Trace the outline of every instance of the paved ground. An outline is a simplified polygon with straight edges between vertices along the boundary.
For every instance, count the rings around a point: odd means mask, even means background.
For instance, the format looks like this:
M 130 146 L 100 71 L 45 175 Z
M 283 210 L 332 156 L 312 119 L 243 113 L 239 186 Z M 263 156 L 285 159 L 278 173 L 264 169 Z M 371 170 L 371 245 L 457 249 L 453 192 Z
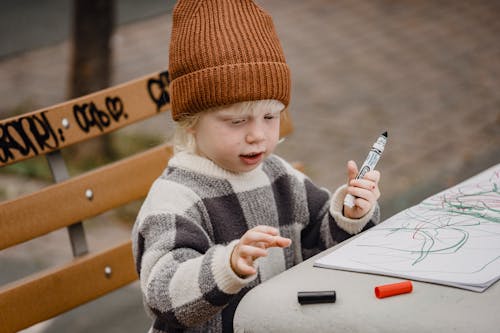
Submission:
M 292 103 L 290 107 L 296 131 L 279 149 L 279 153 L 289 159 L 304 161 L 309 175 L 318 183 L 332 189 L 344 182 L 344 165 L 349 158 L 361 163 L 374 139 L 386 129 L 389 133 L 389 142 L 378 168 L 382 173 L 381 187 L 383 194 L 381 201 L 383 215 L 387 217 L 437 191 L 461 181 L 486 168 L 500 162 L 500 30 L 500 1 L 392 1 L 269 0 L 261 1 L 273 16 L 293 75 Z M 17 55 L 0 61 L 0 114 L 2 118 L 12 109 L 31 109 L 50 105 L 65 100 L 69 61 L 68 42 Z M 171 18 L 169 13 L 122 27 L 116 31 L 114 42 L 114 83 L 120 83 L 167 67 Z M 147 131 L 167 136 L 169 123 L 164 119 L 146 124 Z M 103 319 L 100 332 L 112 332 Z M 83 331 L 88 330 L 89 321 L 80 323 Z M 140 305 L 131 307 L 131 315 L 139 310 Z M 134 320 L 140 328 L 142 320 Z M 58 321 L 48 325 L 59 326 Z
M 37 0 L 3 0 L 0 4 L 0 59 L 13 56 L 37 48 L 55 44 L 66 40 L 71 33 L 71 23 L 74 1 L 60 0 L 41 1 Z M 171 11 L 176 0 L 116 0 L 114 5 L 115 19 L 116 24 L 121 25 L 148 18 Z

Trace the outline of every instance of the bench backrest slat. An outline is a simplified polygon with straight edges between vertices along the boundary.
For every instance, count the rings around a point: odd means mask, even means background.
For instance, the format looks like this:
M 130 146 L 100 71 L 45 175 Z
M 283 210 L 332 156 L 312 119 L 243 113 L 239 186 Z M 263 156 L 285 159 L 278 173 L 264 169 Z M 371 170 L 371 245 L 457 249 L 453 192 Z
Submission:
M 118 86 L 106 89 L 47 108 L 0 121 L 0 167 L 54 151 L 116 130 L 170 109 L 168 90 L 168 72 L 159 72 L 129 82 Z
M 95 254 L 90 254 L 76 259 L 64 267 L 47 271 L 13 283 L 4 287 L 0 297 L 0 333 L 15 332 L 70 310 L 81 304 L 88 302 L 126 285 L 136 280 L 137 276 L 133 262 L 130 242 L 126 242 L 106 251 Z M 108 277 L 105 272 L 107 266 L 112 272 Z
M 71 178 L 63 182 L 51 185 L 37 192 L 5 202 L 0 204 L 0 250 L 70 225 L 78 221 L 86 219 L 141 198 L 146 195 L 154 179 L 160 175 L 172 153 L 171 146 L 163 145 L 95 170 L 77 177 Z M 90 201 L 86 196 L 86 190 L 92 190 L 93 197 Z

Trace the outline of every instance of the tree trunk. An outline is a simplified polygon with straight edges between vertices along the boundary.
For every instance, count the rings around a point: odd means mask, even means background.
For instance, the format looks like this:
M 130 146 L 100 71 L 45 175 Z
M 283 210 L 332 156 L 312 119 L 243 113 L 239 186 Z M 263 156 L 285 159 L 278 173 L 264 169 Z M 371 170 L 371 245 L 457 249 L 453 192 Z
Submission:
M 69 98 L 75 98 L 84 95 L 109 87 L 111 82 L 112 58 L 111 39 L 114 26 L 114 17 L 115 7 L 114 0 L 74 0 L 73 4 L 72 49 L 71 67 L 69 87 Z M 94 158 L 98 159 L 114 157 L 109 136 L 105 136 L 91 140 L 84 144 L 80 144 L 75 147 L 77 158 Z

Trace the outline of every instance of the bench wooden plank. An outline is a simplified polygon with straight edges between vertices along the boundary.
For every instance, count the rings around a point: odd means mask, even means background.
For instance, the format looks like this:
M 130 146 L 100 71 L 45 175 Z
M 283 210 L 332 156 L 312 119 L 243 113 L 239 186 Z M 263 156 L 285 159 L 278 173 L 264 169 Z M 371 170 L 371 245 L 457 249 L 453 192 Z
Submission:
M 54 106 L 0 121 L 0 167 L 6 165 L 58 150 L 73 144 L 105 134 L 165 111 L 170 110 L 170 101 L 168 93 L 168 73 L 164 71 L 151 74 L 138 79 L 59 104 Z
M 91 301 L 132 282 L 137 279 L 131 248 L 131 242 L 129 241 L 98 254 L 83 256 L 62 267 L 35 275 L 0 288 L 0 333 L 15 332 L 70 310 L 81 304 Z M 111 269 L 111 273 L 108 277 L 104 271 L 107 266 Z
M 167 145 L 162 145 L 144 152 L 66 181 L 49 186 L 37 192 L 19 198 L 4 202 L 0 204 L 0 250 L 80 221 L 141 198 L 146 195 L 152 183 L 161 173 L 166 166 L 168 160 L 172 154 L 172 148 Z M 86 189 L 91 189 L 94 197 L 90 200 L 85 196 Z

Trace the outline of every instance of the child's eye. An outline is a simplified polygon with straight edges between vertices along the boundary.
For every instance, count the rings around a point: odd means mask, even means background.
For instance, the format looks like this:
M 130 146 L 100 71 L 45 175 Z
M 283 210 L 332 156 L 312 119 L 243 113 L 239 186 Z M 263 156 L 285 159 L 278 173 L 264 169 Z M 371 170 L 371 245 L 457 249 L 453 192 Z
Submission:
M 239 118 L 237 119 L 233 119 L 229 120 L 231 121 L 231 124 L 236 125 L 237 125 L 241 124 L 245 122 L 245 119 L 241 119 Z
M 266 114 L 264 117 L 264 118 L 270 120 L 270 119 L 274 119 L 278 116 L 275 114 Z

